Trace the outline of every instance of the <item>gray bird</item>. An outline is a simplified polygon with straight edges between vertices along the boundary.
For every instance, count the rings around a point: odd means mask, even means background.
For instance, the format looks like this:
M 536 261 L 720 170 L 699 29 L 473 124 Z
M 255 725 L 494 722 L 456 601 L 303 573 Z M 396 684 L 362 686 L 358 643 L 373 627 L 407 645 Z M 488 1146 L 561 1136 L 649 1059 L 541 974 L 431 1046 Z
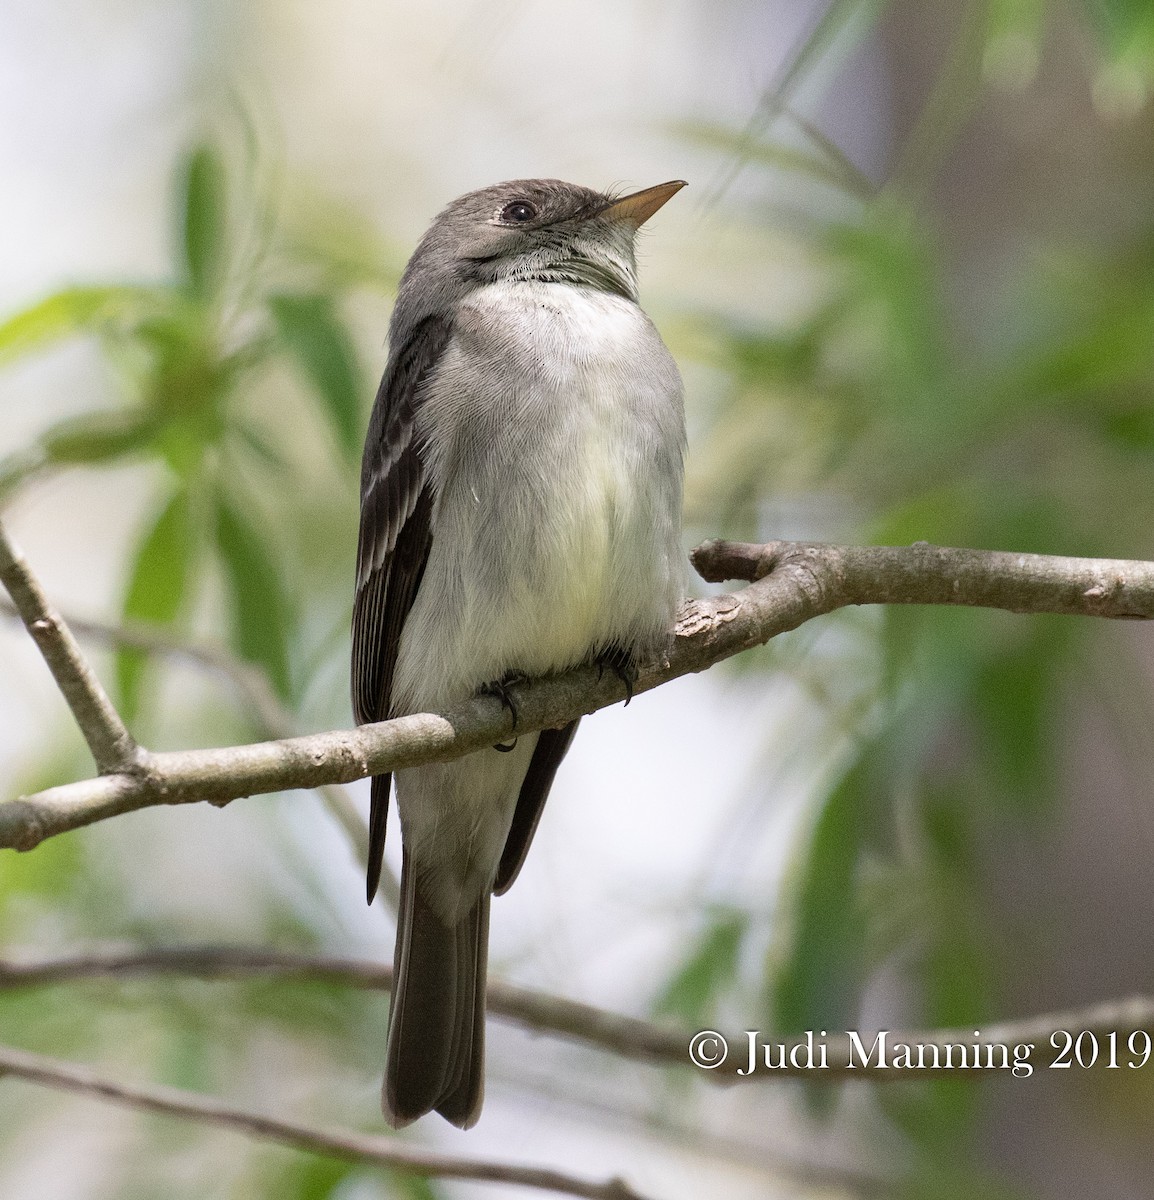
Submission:
M 681 376 L 655 328 L 638 305 L 634 243 L 637 228 L 685 184 L 676 180 L 620 198 L 557 180 L 521 180 L 494 185 L 456 199 L 435 219 L 404 271 L 389 331 L 390 355 L 370 419 L 361 475 L 361 516 L 353 628 L 352 693 L 357 723 L 451 708 L 486 690 L 510 704 L 509 683 L 598 661 L 632 684 L 636 661 L 663 650 L 681 592 L 680 516 L 685 435 Z M 508 889 L 523 863 L 556 771 L 574 735 L 577 721 L 455 760 L 395 773 L 404 857 L 383 1099 L 384 1115 L 398 1128 L 433 1110 L 463 1128 L 476 1123 L 483 1098 L 484 1001 L 490 896 Z M 372 780 L 368 896 L 371 903 L 379 883 L 391 778 L 386 774 Z

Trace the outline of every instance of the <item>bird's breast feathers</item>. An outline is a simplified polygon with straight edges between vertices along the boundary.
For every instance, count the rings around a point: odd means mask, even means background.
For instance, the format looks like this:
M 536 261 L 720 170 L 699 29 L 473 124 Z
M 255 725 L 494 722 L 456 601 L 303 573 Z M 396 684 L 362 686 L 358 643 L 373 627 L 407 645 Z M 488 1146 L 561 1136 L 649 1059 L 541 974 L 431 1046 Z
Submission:
M 684 426 L 680 376 L 657 331 L 637 305 L 621 297 L 572 284 L 515 283 L 482 288 L 457 309 L 454 336 L 421 401 L 417 432 L 437 496 L 431 551 L 422 585 L 402 637 L 393 699 L 410 708 L 454 702 L 510 669 L 538 675 L 573 665 L 613 641 L 643 653 L 659 646 L 680 594 L 682 575 L 679 527 Z

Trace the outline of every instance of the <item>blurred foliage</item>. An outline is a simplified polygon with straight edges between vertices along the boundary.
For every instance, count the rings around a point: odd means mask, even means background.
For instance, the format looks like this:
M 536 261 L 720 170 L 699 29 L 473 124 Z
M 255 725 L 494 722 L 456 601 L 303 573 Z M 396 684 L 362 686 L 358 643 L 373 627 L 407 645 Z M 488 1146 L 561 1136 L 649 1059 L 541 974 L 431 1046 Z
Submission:
M 1154 212 L 1137 181 L 1139 221 L 1094 238 L 1062 237 L 1010 210 L 976 305 L 965 270 L 970 246 L 953 228 L 944 170 L 974 114 L 1036 87 L 1060 32 L 1077 37 L 1094 136 L 1107 144 L 1146 106 L 1154 81 L 1154 9 L 1139 0 L 977 0 L 941 7 L 940 59 L 882 182 L 872 180 L 818 128 L 816 86 L 871 37 L 898 41 L 908 9 L 894 0 L 834 0 L 744 131 L 687 121 L 680 131 L 720 163 L 717 205 L 742 170 L 768 197 L 736 218 L 789 233 L 805 250 L 813 301 L 780 324 L 729 311 L 690 313 L 688 342 L 711 369 L 712 390 L 696 398 L 689 519 L 704 533 L 757 539 L 799 534 L 776 521 L 783 504 L 820 514 L 801 535 L 1121 557 L 1154 557 Z M 371 392 L 345 312 L 355 289 L 396 278 L 353 214 L 316 221 L 312 237 L 292 236 L 245 159 L 205 141 L 174 172 L 174 259 L 167 281 L 67 288 L 0 324 L 0 363 L 79 336 L 94 338 L 119 384 L 117 406 L 62 420 L 0 465 L 0 497 L 44 471 L 148 462 L 159 480 L 124 567 L 123 616 L 182 631 L 215 603 L 230 645 L 297 711 L 342 676 L 351 552 L 332 531 L 354 526 L 356 459 Z M 897 608 L 870 620 L 849 612 L 829 619 L 838 653 L 821 655 L 823 633 L 799 629 L 757 660 L 799 680 L 808 699 L 789 740 L 823 755 L 780 896 L 716 895 L 694 905 L 691 932 L 654 999 L 656 1013 L 697 1025 L 735 1014 L 777 1032 L 856 1027 L 871 984 L 897 980 L 908 1025 L 970 1027 L 1004 1013 L 1005 964 L 982 873 L 991 825 L 1043 830 L 1056 814 L 1065 711 L 1088 658 L 1105 656 L 1116 693 L 1147 698 L 1148 684 L 1092 622 Z M 260 1055 L 359 1068 L 361 1046 L 379 1041 L 380 999 L 316 985 L 235 985 L 224 1008 L 200 984 L 105 984 L 0 995 L 0 1023 L 52 1053 L 146 1045 L 161 1079 L 224 1092 L 243 1061 L 260 1073 Z M 893 1166 L 894 1195 L 928 1200 L 1021 1194 L 972 1164 L 984 1097 L 971 1082 L 948 1079 L 878 1088 L 875 1106 L 908 1153 Z M 8 865 L 0 879 L 0 930 L 9 941 L 107 936 L 106 913 L 128 909 L 88 835 L 67 835 Z M 230 1157 L 217 1195 L 429 1197 L 431 1187 L 324 1159 L 249 1148 Z M 320 885 L 305 900 L 283 886 L 250 918 L 249 936 L 304 947 L 323 944 L 339 921 L 316 900 Z M 154 719 L 163 675 L 138 650 L 116 655 L 117 699 L 133 724 Z M 123 917 L 112 930 L 148 944 L 177 938 L 179 922 L 146 911 Z M 137 1135 L 136 1161 L 154 1141 L 181 1146 L 180 1135 L 160 1123 Z M 68 775 L 61 753 L 37 768 L 46 783 Z M 122 1195 L 150 1194 L 148 1180 L 126 1169 Z M 768 771 L 756 801 L 768 812 L 780 779 Z M 759 840 L 752 836 L 734 850 L 733 879 Z M 834 1116 L 837 1098 L 811 1094 L 813 1113 Z M 302 463 L 292 435 L 305 422 L 310 459 Z M 0 1097 L 0 1127 L 24 1116 Z
M 949 31 L 939 67 L 886 181 L 873 186 L 789 108 L 812 71 L 911 10 L 899 4 L 836 1 L 742 134 L 695 125 L 687 132 L 764 175 L 769 192 L 782 171 L 807 181 L 817 217 L 799 220 L 796 198 L 787 218 L 811 251 L 820 279 L 817 301 L 783 328 L 716 313 L 702 315 L 693 344 L 707 347 L 708 364 L 730 382 L 706 416 L 709 430 L 694 448 L 690 496 L 702 498 L 692 517 L 708 532 L 756 541 L 798 534 L 774 526 L 774 496 L 834 497 L 840 516 L 816 534 L 894 545 L 914 541 L 1105 557 L 1154 557 L 1154 305 L 1154 223 L 1085 244 L 1057 241 L 990 265 L 977 315 L 958 302 L 964 238 L 954 231 L 937 179 L 972 111 L 998 94 L 1030 87 L 1053 40 L 1060 6 L 1037 0 L 991 0 L 937 13 Z M 880 977 L 898 981 L 912 1002 L 888 1018 L 914 1028 L 975 1028 L 1006 1011 L 1002 985 L 1014 976 L 986 899 L 982 848 L 993 828 L 1032 826 L 1042 837 L 1060 798 L 1063 715 L 1082 687 L 1087 656 L 1108 655 L 1116 686 L 1148 712 L 1149 684 L 1134 662 L 1123 663 L 1094 623 L 993 613 L 894 609 L 881 619 L 876 707 L 865 706 L 856 730 L 827 720 L 829 754 L 844 765 L 817 792 L 799 834 L 783 895 L 726 920 L 738 939 L 715 935 L 689 947 L 659 997 L 658 1012 L 686 994 L 701 998 L 693 1019 L 708 1022 L 729 993 L 734 1011 L 748 1013 L 750 981 L 763 994 L 762 1027 L 782 1033 L 859 1027 L 867 988 Z M 909 1195 L 930 1196 L 1020 1194 L 967 1166 L 984 1101 L 972 1082 L 942 1078 L 879 1090 L 876 1100 L 910 1148 Z M 1140 111 L 1154 82 L 1154 22 L 1149 4 L 1087 2 L 1083 29 L 1097 40 L 1097 58 L 1087 57 L 1095 115 L 1106 126 Z M 773 651 L 779 669 L 791 670 L 788 636 Z M 814 1111 L 833 1115 L 830 1098 L 811 1089 Z
M 684 1026 L 708 1025 L 717 1018 L 716 999 L 732 979 L 738 967 L 738 955 L 749 924 L 748 914 L 740 910 L 718 907 L 703 913 L 704 926 L 697 940 L 655 1002 L 654 1009 L 658 1015 L 679 1018 Z
M 356 222 L 316 201 L 303 225 L 278 220 L 278 197 L 259 185 L 253 150 L 212 141 L 195 146 L 173 172 L 174 258 L 170 281 L 66 288 L 0 324 L 0 364 L 80 336 L 93 339 L 118 385 L 119 405 L 55 422 L 0 465 L 0 498 L 47 471 L 150 463 L 156 490 L 124 565 L 123 618 L 182 638 L 206 604 L 231 651 L 262 673 L 289 710 L 300 710 L 318 672 L 326 681 L 337 646 L 330 627 L 346 628 L 352 550 L 329 531 L 354 527 L 359 441 L 372 395 L 343 312 L 355 287 L 387 292 L 396 274 Z M 220 984 L 125 980 L 0 992 L 0 1027 L 34 1050 L 122 1063 L 127 1075 L 146 1057 L 154 1077 L 175 1086 L 226 1094 L 246 1073 L 277 1074 L 293 1057 L 343 1063 L 347 1077 L 356 1072 L 360 1046 L 379 1040 L 386 998 L 350 988 L 257 982 L 227 985 L 228 1003 L 219 1004 Z M 96 830 L 53 838 L 36 853 L 7 861 L 0 877 L 0 933 L 8 944 L 66 945 L 119 937 L 144 946 L 210 936 L 209 928 L 121 893 L 124 876 L 107 862 Z M 148 1117 L 105 1166 L 111 1196 L 170 1195 L 174 1162 L 193 1164 L 213 1196 L 270 1195 L 304 1198 L 436 1195 L 431 1185 L 349 1164 L 245 1145 L 222 1156 L 194 1126 Z M 295 863 L 293 879 L 262 887 L 226 932 L 227 939 L 311 950 L 348 935 L 319 878 L 320 863 L 288 844 L 281 858 Z M 138 649 L 115 651 L 116 702 L 134 728 L 159 733 L 162 685 L 170 672 Z M 34 791 L 89 771 L 72 737 L 70 749 L 43 753 L 17 791 Z M 16 1090 L 0 1098 L 0 1127 L 14 1132 L 41 1109 L 22 1107 Z M 343 720 L 343 691 L 327 688 L 323 726 Z M 284 841 L 287 831 L 257 816 L 260 837 Z M 322 481 L 323 497 L 304 496 L 301 484 L 310 473 Z M 355 1124 L 364 1107 L 333 1112 L 333 1124 Z M 319 576 L 311 593 L 296 583 L 312 569 Z M 330 591 L 340 596 L 334 613 L 325 600 Z M 148 853 L 164 852 L 154 836 Z
M 95 337 L 121 383 L 123 406 L 66 420 L 45 430 L 35 446 L 0 464 L 0 495 L 34 473 L 64 466 L 105 465 L 153 459 L 163 464 L 170 483 L 162 505 L 143 530 L 128 567 L 122 614 L 162 626 L 178 625 L 194 606 L 208 572 L 200 556 L 217 560 L 231 617 L 231 646 L 242 658 L 263 668 L 282 699 L 294 693 L 291 665 L 299 618 L 288 599 L 285 532 L 267 519 L 253 490 L 253 482 L 274 474 L 274 494 L 292 484 L 279 429 L 254 417 L 250 395 L 260 376 L 286 364 L 296 369 L 329 427 L 331 448 L 350 477 L 359 454 L 359 437 L 368 388 L 340 312 L 342 289 L 325 259 L 281 238 L 264 197 L 242 187 L 243 170 L 229 170 L 222 150 L 211 142 L 195 146 L 176 171 L 177 252 L 170 283 L 67 288 L 0 324 L 0 362 L 81 334 Z M 139 714 L 149 663 L 139 651 L 123 650 L 117 658 L 118 700 L 131 720 Z

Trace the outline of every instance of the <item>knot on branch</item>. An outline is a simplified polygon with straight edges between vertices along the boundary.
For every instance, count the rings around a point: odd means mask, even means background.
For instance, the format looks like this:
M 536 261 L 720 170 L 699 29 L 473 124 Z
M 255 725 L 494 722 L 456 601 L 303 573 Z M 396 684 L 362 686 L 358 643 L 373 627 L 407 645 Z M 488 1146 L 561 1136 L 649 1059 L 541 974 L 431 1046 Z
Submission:
M 768 569 L 765 573 L 783 574 L 789 572 L 806 600 L 819 612 L 824 612 L 832 607 L 830 594 L 832 578 L 836 573 L 835 547 L 784 542 L 772 542 L 763 547 L 766 553 L 761 560 L 768 563 Z
M 99 772 L 101 776 L 122 776 L 136 783 L 141 783 L 150 788 L 160 786 L 162 782 L 161 774 L 151 753 L 129 736 L 116 739 L 113 745 L 114 754 L 112 760 L 101 767 Z
M 20 799 L 15 799 L 0 804 L 0 845 L 20 851 L 29 851 L 37 847 L 51 832 L 37 807 Z
M 1127 580 L 1119 574 L 1111 576 L 1102 576 L 1082 593 L 1086 612 L 1090 615 L 1108 615 L 1123 619 L 1148 619 L 1149 614 L 1140 607 L 1129 603 L 1129 591 Z

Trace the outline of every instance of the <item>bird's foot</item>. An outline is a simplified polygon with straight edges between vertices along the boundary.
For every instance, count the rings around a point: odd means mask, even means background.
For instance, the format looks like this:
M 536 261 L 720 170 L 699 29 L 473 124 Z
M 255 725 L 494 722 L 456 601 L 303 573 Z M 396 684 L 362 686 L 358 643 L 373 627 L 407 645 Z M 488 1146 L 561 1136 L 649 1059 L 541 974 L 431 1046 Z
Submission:
M 594 661 L 598 668 L 598 680 L 602 678 L 606 668 L 610 669 L 626 687 L 626 707 L 634 695 L 634 686 L 639 674 L 636 662 L 631 652 L 617 645 L 612 645 L 600 651 L 595 657 Z
M 479 690 L 480 694 L 494 696 L 499 699 L 503 707 L 509 711 L 512 717 L 513 728 L 515 732 L 519 719 L 519 712 L 511 688 L 526 681 L 528 677 L 519 672 L 509 671 L 501 679 L 484 684 Z M 512 751 L 516 746 L 518 739 L 514 738 L 512 742 L 495 744 L 494 749 L 506 753 Z

